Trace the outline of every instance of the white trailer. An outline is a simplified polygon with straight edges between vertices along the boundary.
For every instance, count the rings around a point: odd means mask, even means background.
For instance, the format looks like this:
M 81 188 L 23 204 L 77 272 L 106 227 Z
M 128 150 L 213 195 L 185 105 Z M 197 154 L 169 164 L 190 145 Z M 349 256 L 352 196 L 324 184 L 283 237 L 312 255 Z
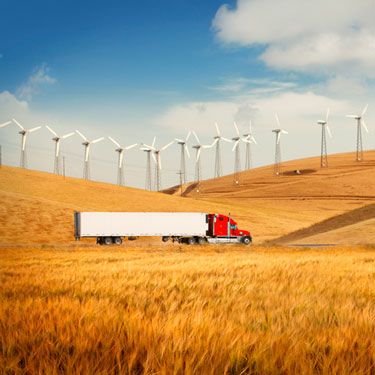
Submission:
M 89 237 L 97 238 L 97 243 L 104 244 L 121 244 L 123 237 L 156 236 L 160 236 L 164 239 L 175 238 L 203 238 L 207 235 L 208 227 L 208 217 L 206 213 L 166 212 L 75 212 L 74 219 L 75 236 L 76 240 Z

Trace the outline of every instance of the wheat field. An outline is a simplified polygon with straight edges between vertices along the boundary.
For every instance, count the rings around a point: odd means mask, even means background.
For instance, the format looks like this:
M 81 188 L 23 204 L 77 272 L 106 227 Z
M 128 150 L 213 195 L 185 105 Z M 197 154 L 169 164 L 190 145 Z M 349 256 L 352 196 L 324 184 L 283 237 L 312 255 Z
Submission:
M 148 249 L 141 247 L 100 248 L 92 247 L 54 247 L 46 245 L 40 248 L 15 248 L 1 249 L 0 359 L 1 373 L 12 374 L 33 373 L 158 374 L 332 374 L 375 374 L 375 251 L 372 247 L 307 249 L 224 246 L 193 247 L 176 245 Z

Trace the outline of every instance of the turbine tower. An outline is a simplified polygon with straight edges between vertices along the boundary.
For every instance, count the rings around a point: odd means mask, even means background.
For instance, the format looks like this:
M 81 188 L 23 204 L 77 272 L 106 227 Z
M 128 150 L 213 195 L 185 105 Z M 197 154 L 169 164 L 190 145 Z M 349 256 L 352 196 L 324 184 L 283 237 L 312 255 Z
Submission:
M 111 137 L 107 138 L 117 147 L 114 151 L 118 152 L 118 162 L 117 171 L 118 169 L 117 178 L 117 183 L 120 187 L 125 185 L 124 176 L 124 166 L 123 161 L 124 155 L 124 151 L 127 150 L 134 148 L 138 144 L 133 144 L 129 146 L 125 147 L 123 147 L 115 140 Z
M 41 126 L 35 127 L 31 129 L 26 129 L 17 121 L 13 118 L 12 121 L 22 130 L 18 131 L 21 136 L 21 148 L 20 163 L 20 167 L 23 168 L 27 168 L 27 147 L 26 149 L 27 143 L 26 144 L 27 139 L 28 134 L 38 130 L 42 127 Z
M 78 130 L 74 131 L 85 141 L 81 143 L 84 147 L 84 158 L 83 173 L 83 177 L 86 181 L 90 179 L 90 149 L 91 145 L 99 142 L 105 139 L 104 138 L 104 137 L 99 138 L 92 141 L 90 141 Z
M 198 143 L 192 147 L 196 150 L 195 169 L 195 181 L 197 184 L 197 191 L 199 194 L 200 187 L 200 183 L 202 175 L 201 162 L 201 157 L 200 159 L 202 147 L 204 149 L 212 148 L 218 141 L 217 139 L 210 145 L 202 145 L 195 131 L 192 132 L 197 142 Z
M 245 165 L 245 170 L 248 170 L 252 168 L 252 160 L 251 145 L 252 143 L 257 144 L 252 132 L 252 123 L 250 119 L 249 126 L 249 132 L 243 135 L 245 138 L 244 142 L 246 143 L 246 147 L 245 154 L 246 152 Z
M 60 144 L 61 140 L 68 138 L 74 135 L 76 133 L 72 132 L 64 135 L 60 137 L 58 135 L 55 131 L 48 126 L 45 127 L 55 136 L 51 139 L 55 142 L 54 165 L 54 173 L 58 175 L 62 174 L 61 173 L 60 152 Z
M 214 140 L 218 140 L 216 141 L 215 154 L 215 161 L 214 178 L 221 177 L 222 173 L 221 152 L 221 140 L 223 140 L 231 144 L 231 140 L 221 136 L 220 130 L 218 125 L 216 122 L 215 124 L 217 134 L 214 138 Z
M 189 131 L 185 139 L 186 140 L 176 138 L 175 140 L 180 146 L 181 153 L 180 154 L 180 170 L 183 184 L 184 182 L 185 184 L 187 179 L 186 176 L 186 159 L 185 155 L 186 153 L 188 157 L 190 160 L 190 154 L 187 146 L 187 142 L 191 134 L 191 131 Z
M 277 114 L 275 114 L 275 116 L 278 127 L 277 129 L 273 129 L 272 132 L 274 132 L 276 136 L 275 154 L 274 175 L 278 176 L 281 172 L 281 148 L 280 144 L 281 134 L 288 134 L 288 132 L 280 128 L 280 122 Z
M 356 161 L 359 162 L 363 160 L 363 153 L 362 134 L 362 125 L 365 130 L 368 134 L 368 129 L 363 118 L 363 117 L 367 111 L 368 107 L 368 104 L 367 104 L 360 115 L 346 115 L 346 117 L 356 119 L 357 123 L 357 131 L 356 152 Z
M 330 111 L 328 107 L 326 115 L 326 119 L 318 121 L 318 125 L 321 125 L 321 155 L 320 164 L 321 168 L 328 167 L 328 158 L 327 149 L 326 136 L 326 132 L 328 132 L 330 138 L 332 138 L 332 135 L 330 129 L 328 125 L 328 120 Z
M 156 137 L 154 137 L 153 141 L 151 146 L 147 146 L 142 143 L 142 147 L 140 149 L 146 153 L 146 172 L 145 189 L 148 190 L 152 190 L 152 180 L 151 161 L 151 157 L 152 151 L 154 147 L 156 139 Z

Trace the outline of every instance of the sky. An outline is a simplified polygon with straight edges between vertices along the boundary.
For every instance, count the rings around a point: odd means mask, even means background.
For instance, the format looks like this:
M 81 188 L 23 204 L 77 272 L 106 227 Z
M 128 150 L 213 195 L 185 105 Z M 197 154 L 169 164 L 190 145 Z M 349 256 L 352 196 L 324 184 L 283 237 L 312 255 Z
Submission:
M 250 120 L 258 144 L 252 146 L 253 165 L 260 166 L 272 163 L 274 155 L 275 112 L 279 115 L 281 126 L 290 133 L 282 137 L 281 144 L 283 160 L 315 156 L 320 153 L 320 130 L 317 123 L 330 107 L 329 123 L 333 136 L 328 142 L 329 153 L 353 151 L 355 147 L 355 123 L 344 115 L 360 112 L 368 102 L 369 107 L 365 117 L 369 133 L 364 132 L 364 149 L 373 149 L 375 144 L 375 83 L 375 2 L 371 0 L 253 0 L 95 1 L 17 1 L 1 0 L 0 12 L 3 16 L 0 25 L 0 124 L 14 117 L 27 128 L 43 125 L 42 129 L 30 134 L 28 141 L 28 167 L 53 172 L 53 143 L 46 124 L 62 135 L 78 129 L 89 139 L 111 136 L 124 146 L 136 143 L 151 143 L 154 136 L 158 147 L 185 136 L 189 130 L 195 130 L 203 144 L 211 144 L 216 131 L 213 123 L 218 122 L 222 134 L 229 139 L 235 136 L 234 120 L 244 134 L 248 132 Z M 91 147 L 91 175 L 94 180 L 116 183 L 116 147 L 107 139 Z M 125 177 L 127 185 L 144 188 L 146 156 L 137 146 L 125 154 Z M 62 142 L 62 154 L 66 158 L 66 175 L 82 177 L 83 149 L 79 136 L 74 136 Z M 15 125 L 0 128 L 3 164 L 19 165 L 20 139 Z M 179 183 L 179 145 L 173 144 L 162 153 L 162 186 L 167 187 Z M 222 154 L 224 174 L 233 172 L 234 156 L 231 144 L 223 143 Z M 202 155 L 203 178 L 212 177 L 214 170 L 213 149 L 207 149 Z M 192 158 L 188 160 L 188 180 L 194 179 L 194 156 L 191 148 Z M 245 145 L 241 144 L 242 162 L 244 167 Z M 189 147 L 195 143 L 191 137 Z

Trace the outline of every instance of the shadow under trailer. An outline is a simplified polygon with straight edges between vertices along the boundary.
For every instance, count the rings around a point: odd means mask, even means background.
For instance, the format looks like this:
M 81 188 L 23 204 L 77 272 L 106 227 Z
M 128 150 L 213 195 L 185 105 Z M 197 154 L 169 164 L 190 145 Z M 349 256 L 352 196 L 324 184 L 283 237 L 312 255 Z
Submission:
M 121 245 L 123 237 L 127 237 L 130 239 L 135 239 L 139 237 L 151 237 L 160 236 L 163 242 L 169 241 L 188 244 L 225 243 L 241 243 L 247 245 L 253 241 L 249 231 L 238 229 L 237 223 L 229 216 L 218 214 L 173 212 L 74 212 L 74 231 L 75 239 L 86 238 L 96 238 L 97 244 L 104 245 Z

